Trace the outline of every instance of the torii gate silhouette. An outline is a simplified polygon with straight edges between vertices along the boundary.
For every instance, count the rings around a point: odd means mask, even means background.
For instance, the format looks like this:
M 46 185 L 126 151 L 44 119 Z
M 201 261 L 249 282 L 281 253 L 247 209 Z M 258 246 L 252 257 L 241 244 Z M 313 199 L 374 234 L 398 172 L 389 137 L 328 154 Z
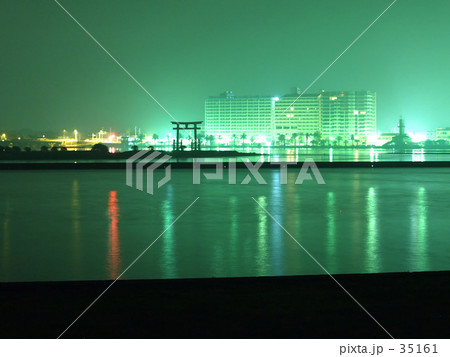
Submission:
M 172 121 L 171 123 L 175 125 L 177 125 L 172 129 L 177 131 L 176 132 L 176 141 L 174 146 L 174 150 L 179 150 L 181 149 L 180 140 L 180 129 L 185 130 L 194 130 L 194 141 L 193 145 L 192 150 L 200 150 L 200 144 L 197 139 L 197 130 L 201 129 L 200 128 L 199 125 L 203 123 L 203 121 L 191 122 L 182 122 Z

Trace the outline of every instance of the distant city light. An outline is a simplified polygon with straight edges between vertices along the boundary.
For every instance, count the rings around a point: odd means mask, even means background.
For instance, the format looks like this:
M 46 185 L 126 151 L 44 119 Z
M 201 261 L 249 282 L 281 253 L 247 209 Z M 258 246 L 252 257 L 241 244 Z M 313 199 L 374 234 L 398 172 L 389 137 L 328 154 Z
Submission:
M 426 133 L 407 133 L 413 142 L 422 142 L 427 140 L 427 136 Z
M 380 145 L 379 140 L 379 135 L 377 134 L 369 134 L 367 138 L 367 144 L 372 145 Z
M 272 100 L 277 101 L 279 101 L 279 97 L 273 97 Z

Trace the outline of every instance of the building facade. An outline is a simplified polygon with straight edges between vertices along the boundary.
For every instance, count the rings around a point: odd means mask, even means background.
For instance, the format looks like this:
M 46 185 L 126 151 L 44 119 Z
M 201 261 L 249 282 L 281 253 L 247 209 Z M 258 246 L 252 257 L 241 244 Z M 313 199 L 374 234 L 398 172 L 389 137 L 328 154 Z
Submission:
M 276 141 L 282 141 L 279 139 L 282 135 L 288 141 L 294 138 L 298 142 L 304 139 L 307 135 L 311 137 L 315 133 L 321 130 L 321 126 L 319 104 L 319 98 L 317 94 L 305 94 L 298 99 L 298 95 L 290 95 L 284 96 L 275 102 L 275 107 L 273 139 Z
M 263 142 L 262 138 L 275 143 L 290 141 L 292 143 L 304 143 L 314 136 L 317 140 L 318 136 L 327 141 L 366 143 L 368 136 L 376 134 L 376 93 L 369 91 L 324 91 L 314 94 L 305 94 L 298 98 L 298 94 L 292 94 L 281 97 L 237 97 L 230 90 L 220 96 L 208 98 L 205 102 L 205 135 L 211 135 L 232 140 L 236 137 L 241 138 L 244 133 L 247 138 L 256 138 L 256 142 Z
M 347 141 L 354 140 L 361 143 L 365 143 L 369 135 L 376 134 L 376 93 L 368 91 L 346 91 L 340 92 L 322 91 L 319 95 L 319 108 L 321 119 L 321 136 L 332 141 L 337 139 Z
M 435 131 L 435 140 L 441 140 L 450 141 L 450 127 L 446 127 L 448 128 L 437 128 Z
M 244 134 L 248 139 L 252 138 L 256 141 L 263 141 L 263 139 L 272 138 L 272 129 L 274 109 L 274 99 L 270 97 L 236 97 L 230 90 L 217 97 L 211 97 L 205 100 L 205 136 L 212 135 L 226 141 L 233 141 L 236 136 L 239 140 Z

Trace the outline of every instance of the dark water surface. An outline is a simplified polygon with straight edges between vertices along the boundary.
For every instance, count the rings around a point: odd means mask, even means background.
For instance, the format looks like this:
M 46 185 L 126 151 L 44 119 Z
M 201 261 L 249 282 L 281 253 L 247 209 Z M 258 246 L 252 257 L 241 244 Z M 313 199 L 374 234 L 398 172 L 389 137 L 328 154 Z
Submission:
M 268 184 L 258 185 L 253 178 L 248 185 L 239 184 L 248 172 L 238 169 L 236 185 L 228 185 L 226 180 L 204 181 L 199 185 L 193 185 L 191 170 L 172 169 L 172 180 L 151 195 L 125 185 L 125 172 L 121 170 L 89 171 L 0 171 L 0 281 L 41 281 L 114 279 L 175 220 L 178 215 L 198 197 L 198 201 L 126 272 L 122 279 L 253 276 L 305 274 L 324 274 L 322 270 L 301 248 L 252 198 L 261 205 L 306 249 L 331 273 L 349 273 L 450 270 L 450 210 L 449 197 L 450 168 L 382 168 L 378 169 L 321 169 L 326 184 L 320 185 L 313 180 L 294 185 L 298 170 L 289 170 L 287 185 L 280 185 L 280 171 L 268 169 L 259 171 Z

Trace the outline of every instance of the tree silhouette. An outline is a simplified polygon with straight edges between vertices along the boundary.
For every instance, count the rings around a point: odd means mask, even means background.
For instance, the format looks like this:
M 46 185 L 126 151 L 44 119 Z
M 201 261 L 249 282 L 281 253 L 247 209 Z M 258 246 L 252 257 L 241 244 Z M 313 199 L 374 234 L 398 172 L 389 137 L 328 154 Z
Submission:
M 205 137 L 207 138 L 205 139 L 210 143 L 208 144 L 212 146 L 214 144 L 215 140 L 215 139 L 214 135 L 209 135 Z
M 242 133 L 241 135 L 242 145 L 244 145 L 244 143 L 247 137 L 247 134 L 246 133 Z
M 307 133 L 305 135 L 305 145 L 308 146 L 309 144 L 309 139 L 310 135 L 311 134 Z
M 315 144 L 316 145 L 320 145 L 322 142 L 322 136 L 320 132 L 318 131 L 316 131 L 313 135 L 313 140 Z
M 105 154 L 107 154 L 109 151 L 107 146 L 103 144 L 99 143 L 98 143 L 94 145 L 93 146 L 91 150 L 93 152 Z
M 297 145 L 297 141 L 298 135 L 297 133 L 293 133 L 291 137 L 291 141 L 295 146 Z
M 48 147 L 44 145 L 44 147 L 43 145 L 40 149 L 41 152 L 48 152 L 49 150 L 49 148 Z

